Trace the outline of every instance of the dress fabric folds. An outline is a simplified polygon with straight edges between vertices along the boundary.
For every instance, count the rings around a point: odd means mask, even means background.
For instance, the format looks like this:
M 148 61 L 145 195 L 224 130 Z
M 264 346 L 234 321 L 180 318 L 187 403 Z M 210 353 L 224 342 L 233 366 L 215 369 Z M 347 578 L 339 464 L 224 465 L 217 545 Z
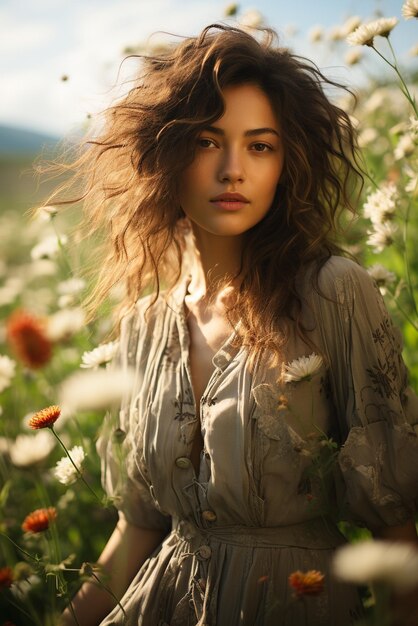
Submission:
M 165 626 L 349 626 L 363 615 L 357 589 L 334 579 L 330 563 L 334 550 L 345 542 L 335 523 L 340 518 L 373 528 L 404 523 L 412 515 L 416 505 L 418 480 L 418 400 L 409 387 L 399 334 L 393 326 L 376 285 L 365 270 L 343 257 L 331 257 L 320 270 L 317 286 L 313 287 L 308 271 L 298 286 L 303 305 L 303 322 L 312 344 L 305 343 L 291 324 L 286 326 L 283 366 L 315 352 L 323 361 L 314 374 L 284 383 L 279 368 L 272 368 L 259 362 L 250 372 L 247 351 L 235 343 L 236 329 L 213 358 L 214 369 L 200 403 L 200 416 L 196 414 L 189 364 L 189 338 L 184 308 L 187 279 L 172 294 L 161 294 L 150 308 L 151 297 L 140 299 L 134 311 L 122 320 L 118 366 L 132 370 L 135 381 L 118 414 L 108 415 L 98 442 L 105 488 L 119 510 L 132 525 L 166 531 L 165 540 L 140 569 L 120 603 L 101 625 Z M 297 596 L 289 583 L 289 575 L 297 571 L 319 570 L 325 577 L 322 592 Z M 200 425 L 204 444 L 197 474 L 190 460 L 193 440 Z

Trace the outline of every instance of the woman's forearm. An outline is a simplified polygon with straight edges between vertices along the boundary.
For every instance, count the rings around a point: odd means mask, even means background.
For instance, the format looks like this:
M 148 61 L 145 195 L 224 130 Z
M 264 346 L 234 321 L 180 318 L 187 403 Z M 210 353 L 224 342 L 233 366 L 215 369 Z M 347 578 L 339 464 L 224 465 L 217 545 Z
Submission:
M 98 561 L 103 569 L 102 574 L 96 573 L 99 577 L 118 599 L 122 597 L 125 591 L 141 566 L 144 562 L 164 538 L 164 533 L 157 530 L 144 529 L 131 525 L 125 519 L 121 517 L 103 551 Z M 77 620 L 76 622 L 70 607 L 66 608 L 59 623 L 60 626 L 75 626 L 78 621 L 79 626 L 97 626 L 112 609 L 117 604 L 113 596 L 99 585 L 89 581 L 83 584 L 72 601 L 72 606 Z

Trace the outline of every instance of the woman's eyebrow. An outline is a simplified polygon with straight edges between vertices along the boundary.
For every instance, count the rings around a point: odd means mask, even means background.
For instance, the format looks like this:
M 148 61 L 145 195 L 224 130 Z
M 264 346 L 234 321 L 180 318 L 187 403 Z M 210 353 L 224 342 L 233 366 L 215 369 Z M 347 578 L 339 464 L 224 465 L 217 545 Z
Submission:
M 244 136 L 250 137 L 262 134 L 273 134 L 279 137 L 278 131 L 273 128 L 269 127 L 263 127 L 261 128 L 251 129 L 244 132 Z M 225 134 L 224 130 L 218 127 L 212 126 L 207 126 L 202 130 L 208 131 L 220 136 L 224 136 Z

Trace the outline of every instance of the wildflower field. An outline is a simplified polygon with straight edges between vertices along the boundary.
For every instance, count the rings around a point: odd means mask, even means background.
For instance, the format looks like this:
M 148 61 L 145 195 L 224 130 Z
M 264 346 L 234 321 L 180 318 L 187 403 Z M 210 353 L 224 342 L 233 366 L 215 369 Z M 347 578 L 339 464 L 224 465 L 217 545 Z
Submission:
M 120 379 L 116 370 L 110 378 L 108 368 L 117 346 L 111 335 L 113 324 L 111 313 L 120 298 L 120 289 L 115 288 L 95 321 L 87 324 L 82 302 L 94 285 L 85 270 L 85 242 L 80 239 L 76 229 L 82 216 L 78 207 L 62 212 L 49 205 L 29 215 L 29 208 L 41 204 L 54 182 L 48 181 L 38 189 L 29 173 L 35 155 L 11 159 L 0 156 L 0 226 L 2 253 L 0 267 L 0 624 L 52 626 L 83 578 L 106 586 L 106 579 L 95 563 L 116 521 L 117 513 L 106 497 L 100 482 L 100 464 L 95 445 L 105 412 L 117 405 L 128 381 Z M 412 387 L 418 392 L 418 117 L 416 99 L 418 92 L 418 56 L 407 70 L 399 67 L 390 40 L 391 31 L 397 26 L 396 19 L 386 18 L 365 25 L 355 18 L 341 27 L 338 45 L 346 48 L 348 64 L 361 64 L 362 56 L 378 54 L 384 71 L 382 82 L 367 80 L 357 91 L 357 102 L 347 94 L 340 103 L 355 119 L 367 174 L 360 201 L 358 220 L 347 219 L 346 247 L 375 277 L 394 319 L 405 337 L 404 358 L 409 368 Z M 418 17 L 418 2 L 410 0 L 403 5 L 403 20 Z M 290 582 L 299 594 L 305 583 L 301 573 L 297 571 Z M 344 526 L 344 530 L 353 540 L 364 536 L 364 531 Z M 320 588 L 321 573 L 314 573 L 314 583 Z

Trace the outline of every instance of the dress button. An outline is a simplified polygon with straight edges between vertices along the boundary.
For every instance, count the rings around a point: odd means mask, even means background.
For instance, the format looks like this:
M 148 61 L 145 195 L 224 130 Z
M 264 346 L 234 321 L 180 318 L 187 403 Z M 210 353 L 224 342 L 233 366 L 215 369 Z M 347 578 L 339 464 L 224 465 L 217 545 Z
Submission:
M 212 553 L 210 546 L 204 545 L 199 548 L 198 553 L 201 558 L 205 559 L 205 560 L 210 558 Z
M 202 515 L 203 519 L 209 522 L 214 522 L 217 518 L 216 514 L 211 510 L 204 510 L 202 513 Z
M 189 458 L 187 457 L 180 457 L 175 460 L 175 462 L 176 466 L 182 469 L 187 469 L 191 466 L 191 462 Z

